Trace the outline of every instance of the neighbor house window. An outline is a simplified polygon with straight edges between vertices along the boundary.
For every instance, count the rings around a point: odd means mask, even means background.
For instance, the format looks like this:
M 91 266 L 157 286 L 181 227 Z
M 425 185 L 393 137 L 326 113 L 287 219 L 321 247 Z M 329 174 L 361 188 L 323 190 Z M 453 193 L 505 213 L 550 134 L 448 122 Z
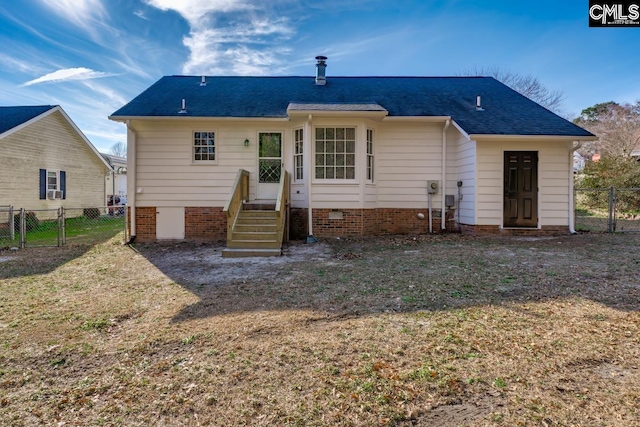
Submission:
M 39 169 L 39 199 L 43 200 L 46 199 L 66 199 L 66 172 L 63 170 Z
M 294 173 L 295 173 L 294 177 L 296 181 L 300 181 L 304 179 L 303 158 L 303 129 L 296 129 L 294 132 Z
M 52 191 L 59 190 L 59 171 L 57 171 L 47 170 L 47 191 Z
M 315 149 L 315 179 L 355 179 L 355 128 L 343 127 L 332 127 L 328 128 L 316 128 Z
M 196 131 L 193 135 L 193 160 L 197 162 L 204 161 L 212 162 L 216 160 L 215 137 L 215 132 L 203 131 Z
M 367 181 L 374 181 L 374 152 L 373 141 L 374 136 L 373 134 L 373 130 L 367 128 Z

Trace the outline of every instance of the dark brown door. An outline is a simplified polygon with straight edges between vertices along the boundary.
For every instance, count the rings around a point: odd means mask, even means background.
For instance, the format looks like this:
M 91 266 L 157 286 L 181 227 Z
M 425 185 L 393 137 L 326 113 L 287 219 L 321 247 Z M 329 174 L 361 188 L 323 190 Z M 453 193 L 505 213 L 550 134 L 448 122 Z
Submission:
M 525 151 L 507 151 L 504 155 L 504 227 L 537 227 L 538 223 L 537 213 L 538 209 L 537 204 L 538 193 L 537 174 L 537 152 Z

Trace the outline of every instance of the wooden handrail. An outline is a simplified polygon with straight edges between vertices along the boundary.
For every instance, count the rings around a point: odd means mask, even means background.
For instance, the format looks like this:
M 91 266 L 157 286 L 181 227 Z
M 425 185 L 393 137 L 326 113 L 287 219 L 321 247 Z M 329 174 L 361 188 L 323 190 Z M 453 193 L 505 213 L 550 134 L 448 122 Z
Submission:
M 279 243 L 286 239 L 284 237 L 286 230 L 285 231 L 287 220 L 287 209 L 289 202 L 289 173 L 283 170 L 281 175 L 280 184 L 278 192 L 278 196 L 275 208 L 278 216 L 277 233 Z
M 249 194 L 249 172 L 243 169 L 239 169 L 231 192 L 222 212 L 226 212 L 227 222 L 227 243 L 231 239 L 233 227 L 242 208 L 242 202 L 248 200 Z

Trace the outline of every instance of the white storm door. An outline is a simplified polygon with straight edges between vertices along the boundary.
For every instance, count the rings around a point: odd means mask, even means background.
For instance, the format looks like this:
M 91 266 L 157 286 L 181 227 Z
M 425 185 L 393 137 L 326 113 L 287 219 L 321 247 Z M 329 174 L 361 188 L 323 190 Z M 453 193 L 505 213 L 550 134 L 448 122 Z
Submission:
M 260 132 L 258 135 L 258 166 L 257 199 L 261 199 L 276 200 L 277 196 L 282 169 L 282 132 Z

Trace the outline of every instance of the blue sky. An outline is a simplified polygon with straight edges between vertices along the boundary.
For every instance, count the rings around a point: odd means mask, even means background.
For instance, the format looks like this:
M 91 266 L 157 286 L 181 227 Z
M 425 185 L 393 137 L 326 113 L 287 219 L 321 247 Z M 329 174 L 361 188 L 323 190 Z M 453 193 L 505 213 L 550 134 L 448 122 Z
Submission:
M 608 101 L 634 102 L 640 98 L 640 28 L 588 28 L 588 2 L 584 0 L 491 1 L 373 0 L 24 0 L 0 2 L 0 105 L 61 105 L 98 149 L 105 152 L 118 141 L 127 142 L 124 125 L 107 120 L 108 116 L 164 75 L 314 75 L 315 55 L 328 55 L 327 76 L 442 76 L 463 74 L 475 68 L 492 67 L 539 78 L 548 88 L 565 92 L 564 110 L 571 116 L 596 103 Z

